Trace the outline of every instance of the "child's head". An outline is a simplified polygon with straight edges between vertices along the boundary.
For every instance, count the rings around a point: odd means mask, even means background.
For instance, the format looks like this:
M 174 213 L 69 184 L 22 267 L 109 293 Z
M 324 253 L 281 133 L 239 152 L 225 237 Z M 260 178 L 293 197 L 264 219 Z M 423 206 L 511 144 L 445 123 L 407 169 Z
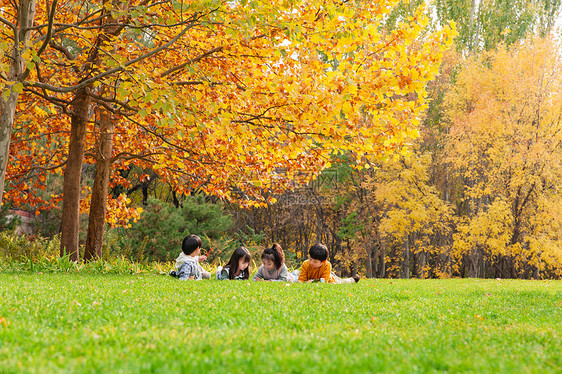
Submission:
M 251 254 L 249 252 L 245 247 L 241 246 L 236 249 L 233 253 L 228 263 L 225 267 L 229 267 L 229 278 L 234 279 L 236 273 L 240 270 L 244 275 L 244 279 L 249 279 Z
M 322 244 L 319 243 L 314 245 L 309 249 L 309 262 L 311 266 L 315 268 L 319 268 L 322 264 L 328 257 L 328 251 L 327 247 Z
M 280 245 L 276 243 L 274 243 L 271 248 L 266 248 L 262 254 L 261 259 L 263 264 L 266 269 L 271 270 L 276 269 L 280 269 L 284 262 L 284 254 L 282 249 Z
M 197 249 L 201 248 L 202 244 L 201 238 L 196 235 L 188 235 L 183 239 L 182 246 L 182 250 L 184 254 L 189 255 L 193 254 Z

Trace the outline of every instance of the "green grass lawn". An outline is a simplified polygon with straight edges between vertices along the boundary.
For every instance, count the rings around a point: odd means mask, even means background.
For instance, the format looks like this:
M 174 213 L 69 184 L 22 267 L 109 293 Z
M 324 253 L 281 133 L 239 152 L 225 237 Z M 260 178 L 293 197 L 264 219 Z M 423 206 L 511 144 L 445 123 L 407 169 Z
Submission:
M 366 373 L 378 372 L 399 373 L 436 372 L 499 373 L 562 373 L 562 281 L 476 280 L 363 280 L 359 283 L 343 285 L 200 281 L 179 281 L 168 276 L 146 275 L 113 275 L 16 273 L 0 275 L 0 373 L 91 373 Z

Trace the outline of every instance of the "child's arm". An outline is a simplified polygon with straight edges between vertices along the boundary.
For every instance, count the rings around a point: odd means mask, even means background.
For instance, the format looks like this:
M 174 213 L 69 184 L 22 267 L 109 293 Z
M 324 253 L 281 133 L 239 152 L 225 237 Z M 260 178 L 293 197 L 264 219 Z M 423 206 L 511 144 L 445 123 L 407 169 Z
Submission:
M 263 266 L 260 266 L 258 269 L 258 270 L 253 279 L 255 281 L 260 281 L 264 280 L 263 271 Z
M 222 268 L 218 268 L 217 271 L 217 280 L 228 280 L 229 278 L 229 274 L 228 269 Z
M 309 280 L 308 277 L 308 263 L 305 261 L 301 267 L 301 269 L 299 275 L 298 282 L 306 282 Z
M 331 275 L 331 269 L 332 271 L 331 263 L 327 261 L 325 262 L 324 268 L 320 277 L 321 278 L 323 278 L 326 283 L 334 283 L 334 281 Z

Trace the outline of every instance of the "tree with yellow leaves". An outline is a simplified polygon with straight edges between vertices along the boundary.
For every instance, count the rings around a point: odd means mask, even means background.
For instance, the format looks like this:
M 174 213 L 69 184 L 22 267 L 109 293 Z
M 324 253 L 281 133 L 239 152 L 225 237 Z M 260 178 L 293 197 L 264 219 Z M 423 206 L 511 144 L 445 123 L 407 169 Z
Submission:
M 466 259 L 459 271 L 465 275 L 474 276 L 522 277 L 559 276 L 562 266 L 561 238 L 559 209 L 560 193 L 559 182 L 562 177 L 562 63 L 559 44 L 553 39 L 530 38 L 508 49 L 504 47 L 469 60 L 457 78 L 456 85 L 446 97 L 450 127 L 446 161 L 456 172 L 465 187 L 463 211 L 467 217 L 466 222 L 460 226 L 455 242 L 457 259 Z

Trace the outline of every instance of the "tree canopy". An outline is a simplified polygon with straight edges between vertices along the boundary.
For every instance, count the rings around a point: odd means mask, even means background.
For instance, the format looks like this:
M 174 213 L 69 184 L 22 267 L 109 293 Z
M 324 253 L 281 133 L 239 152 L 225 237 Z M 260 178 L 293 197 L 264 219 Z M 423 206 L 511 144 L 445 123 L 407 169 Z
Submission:
M 294 183 L 310 181 L 329 164 L 331 153 L 354 150 L 358 164 L 366 153 L 383 156 L 402 151 L 405 138 L 415 136 L 417 124 L 427 104 L 425 86 L 437 74 L 439 63 L 454 34 L 450 26 L 429 34 L 422 31 L 429 21 L 421 8 L 389 32 L 378 27 L 397 1 L 365 2 L 248 1 L 230 2 L 212 0 L 179 2 L 118 1 L 98 3 L 65 1 L 29 3 L 29 8 L 7 4 L 3 22 L 11 27 L 2 32 L 3 64 L 12 72 L 15 60 L 7 58 L 10 52 L 17 52 L 25 68 L 12 79 L 4 78 L 3 98 L 19 93 L 18 123 L 22 125 L 22 141 L 14 142 L 15 147 L 37 136 L 46 144 L 52 133 L 67 139 L 68 151 L 49 145 L 40 149 L 55 169 L 64 163 L 63 220 L 63 248 L 77 254 L 77 219 L 80 203 L 80 170 L 82 163 L 109 158 L 100 151 L 104 132 L 112 139 L 111 161 L 124 168 L 128 162 L 150 167 L 182 192 L 198 188 L 206 193 L 247 204 L 263 204 L 264 192 L 284 191 Z M 17 18 L 27 8 L 35 26 L 21 29 L 30 42 L 19 44 Z M 28 161 L 36 158 L 36 148 L 27 146 Z M 20 149 L 12 148 L 12 154 L 20 154 Z M 15 166 L 31 170 L 32 166 Z

